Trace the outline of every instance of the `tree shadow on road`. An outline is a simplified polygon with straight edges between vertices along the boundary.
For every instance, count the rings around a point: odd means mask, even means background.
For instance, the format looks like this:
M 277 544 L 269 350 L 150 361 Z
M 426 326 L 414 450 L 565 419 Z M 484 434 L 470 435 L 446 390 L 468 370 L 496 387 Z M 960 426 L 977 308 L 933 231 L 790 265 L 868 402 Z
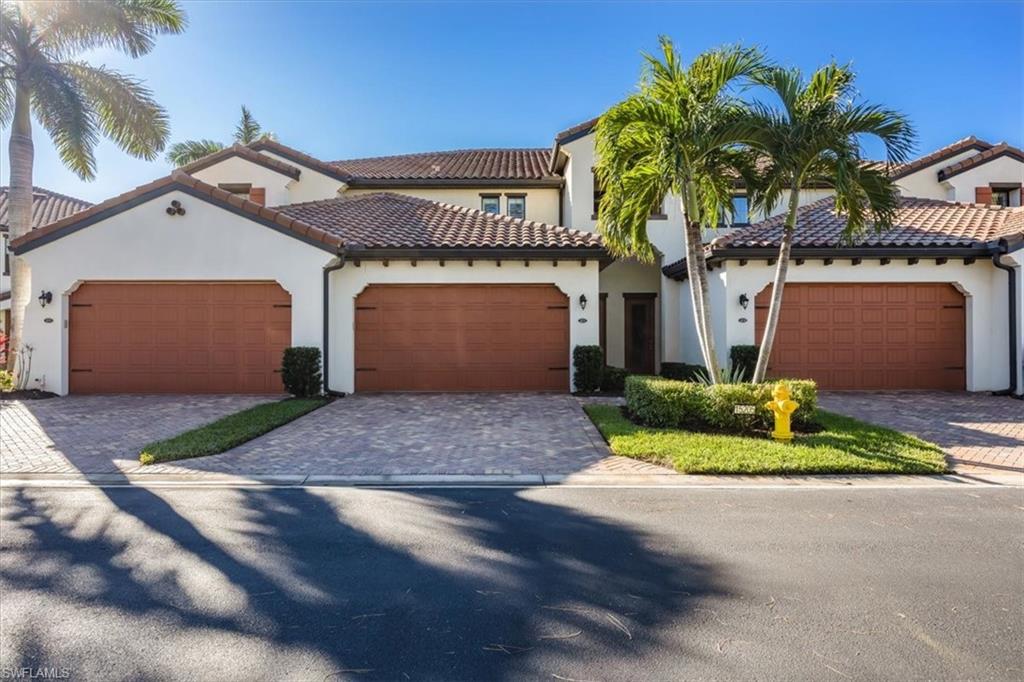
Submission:
M 534 491 L 496 490 L 369 491 L 317 489 L 249 489 L 226 492 L 102 488 L 85 492 L 96 504 L 61 505 L 61 491 L 13 490 L 4 499 L 5 555 L 0 564 L 0 584 L 11 599 L 3 614 L 3 667 L 62 665 L 95 676 L 127 676 L 162 679 L 195 673 L 327 679 L 499 679 L 524 676 L 571 679 L 608 679 L 641 672 L 636 666 L 651 649 L 678 645 L 700 599 L 723 592 L 715 571 L 676 545 L 669 551 L 652 549 L 654 539 L 630 525 L 543 500 Z M 33 627 L 35 644 L 28 647 L 22 633 Z M 228 504 L 212 504 L 216 494 L 228 497 Z M 676 649 L 678 657 L 697 654 Z

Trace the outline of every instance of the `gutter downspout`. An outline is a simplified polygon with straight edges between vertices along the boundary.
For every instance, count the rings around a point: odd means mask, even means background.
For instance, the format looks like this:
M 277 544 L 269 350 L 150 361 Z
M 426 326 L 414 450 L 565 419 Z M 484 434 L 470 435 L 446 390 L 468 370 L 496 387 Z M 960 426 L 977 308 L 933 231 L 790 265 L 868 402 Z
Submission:
M 1008 278 L 1008 294 L 1009 312 L 1008 316 L 1009 332 L 1009 366 L 1010 372 L 1008 389 L 993 392 L 993 395 L 1010 396 L 1020 399 L 1024 399 L 1024 395 L 1018 394 L 1018 384 L 1017 379 L 1019 370 L 1018 363 L 1018 344 L 1017 333 L 1018 321 L 1016 281 L 1017 276 L 1016 267 L 1001 263 L 1000 257 L 1009 251 L 1008 242 L 1002 238 L 996 246 L 992 248 L 991 259 L 994 266 L 999 269 L 1007 272 Z
M 348 253 L 347 247 L 343 247 L 338 253 L 338 263 L 323 267 L 323 289 L 322 293 L 323 305 L 322 377 L 323 379 L 324 393 L 329 396 L 344 397 L 346 393 L 333 391 L 329 387 L 329 336 L 330 300 L 329 296 L 330 286 L 330 273 L 341 269 L 345 264 Z

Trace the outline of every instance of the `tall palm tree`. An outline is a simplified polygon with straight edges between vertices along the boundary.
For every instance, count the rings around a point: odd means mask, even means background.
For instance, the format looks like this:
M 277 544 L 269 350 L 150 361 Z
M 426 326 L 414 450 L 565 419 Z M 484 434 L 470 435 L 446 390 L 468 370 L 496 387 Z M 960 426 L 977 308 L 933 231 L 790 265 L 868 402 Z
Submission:
M 208 155 L 212 154 L 225 148 L 225 144 L 209 139 L 189 140 L 172 144 L 169 148 L 166 158 L 171 163 L 178 167 L 184 166 Z M 241 117 L 234 133 L 233 140 L 241 144 L 249 144 L 263 137 L 274 139 L 275 135 L 270 132 L 264 131 L 246 106 L 242 105 L 241 110 Z
M 846 216 L 845 236 L 850 239 L 871 227 L 880 231 L 891 227 L 899 209 L 899 192 L 887 169 L 864 161 L 860 142 L 866 135 L 880 139 L 885 146 L 888 165 L 906 162 L 913 149 L 915 134 L 907 118 L 898 112 L 875 105 L 857 102 L 854 87 L 855 74 L 847 67 L 832 63 L 820 68 L 804 81 L 799 70 L 769 69 L 756 79 L 769 88 L 782 104 L 781 109 L 756 104 L 753 109 L 758 129 L 753 144 L 768 160 L 761 179 L 760 209 L 772 209 L 788 191 L 788 205 L 773 284 L 772 298 L 752 382 L 764 381 L 780 313 L 794 233 L 797 226 L 800 188 L 811 182 L 824 183 L 835 189 L 835 209 Z
M 753 166 L 750 152 L 741 146 L 749 134 L 751 118 L 744 103 L 737 96 L 735 87 L 764 68 L 764 59 L 757 49 L 731 47 L 706 51 L 685 66 L 669 38 L 660 37 L 661 56 L 644 55 L 644 67 L 638 91 L 602 114 L 596 126 L 596 175 L 604 190 L 598 213 L 598 228 L 613 254 L 651 261 L 654 254 L 645 228 L 652 208 L 670 194 L 679 198 L 684 218 L 687 270 L 700 349 L 709 378 L 716 383 L 721 378 L 713 331 L 703 239 L 704 230 L 715 229 L 723 212 L 731 216 L 733 185 L 737 174 L 749 177 Z
M 174 0 L 72 0 L 60 2 L 22 0 L 0 3 L 0 126 L 12 125 L 9 143 L 10 178 L 9 199 L 9 228 L 12 241 L 31 229 L 33 156 L 32 127 L 33 115 L 49 135 L 63 163 L 84 180 L 93 180 L 96 170 L 94 148 L 103 134 L 132 156 L 153 160 L 165 146 L 168 133 L 168 115 L 155 101 L 150 90 L 134 77 L 100 66 L 92 66 L 77 58 L 82 52 L 99 47 L 113 48 L 138 58 L 152 50 L 157 34 L 180 33 L 186 25 L 186 16 Z M 20 347 L 25 307 L 29 298 L 29 273 L 21 258 L 12 258 L 12 326 L 9 342 L 9 363 Z

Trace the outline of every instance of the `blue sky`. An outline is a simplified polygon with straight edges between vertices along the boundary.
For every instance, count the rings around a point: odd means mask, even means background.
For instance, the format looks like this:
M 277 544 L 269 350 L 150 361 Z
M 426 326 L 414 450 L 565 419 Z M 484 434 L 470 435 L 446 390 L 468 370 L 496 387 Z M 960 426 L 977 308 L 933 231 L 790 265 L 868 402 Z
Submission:
M 854 64 L 864 98 L 906 111 L 919 130 L 922 153 L 969 135 L 1024 145 L 1022 66 L 1024 62 L 1024 4 L 1015 2 L 845 3 L 773 2 L 659 3 L 481 3 L 186 2 L 190 25 L 184 35 L 162 37 L 153 53 L 136 61 L 108 51 L 91 54 L 88 60 L 133 73 L 147 82 L 171 116 L 172 140 L 200 137 L 229 140 L 242 102 L 284 143 L 327 159 L 471 147 L 549 146 L 555 132 L 597 115 L 635 87 L 642 51 L 656 49 L 658 34 L 669 34 L 688 58 L 705 48 L 731 43 L 759 44 L 777 62 L 809 70 L 831 59 Z M 87 184 L 62 168 L 45 133 L 36 124 L 36 184 L 96 202 L 168 173 L 165 161 L 147 162 L 130 158 L 105 141 L 98 150 L 98 179 Z M 2 181 L 6 182 L 8 132 L 4 131 Z

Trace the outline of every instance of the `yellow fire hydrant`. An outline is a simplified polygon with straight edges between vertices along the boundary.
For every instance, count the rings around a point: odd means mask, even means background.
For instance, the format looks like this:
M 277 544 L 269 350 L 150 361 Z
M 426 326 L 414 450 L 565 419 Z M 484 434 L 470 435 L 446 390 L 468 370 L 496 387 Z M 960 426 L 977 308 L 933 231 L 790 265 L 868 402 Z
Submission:
M 791 441 L 793 437 L 791 430 L 791 416 L 800 405 L 796 402 L 790 399 L 791 394 L 787 385 L 779 382 L 773 390 L 773 399 L 764 406 L 774 414 L 775 422 L 775 428 L 771 435 L 776 441 Z

